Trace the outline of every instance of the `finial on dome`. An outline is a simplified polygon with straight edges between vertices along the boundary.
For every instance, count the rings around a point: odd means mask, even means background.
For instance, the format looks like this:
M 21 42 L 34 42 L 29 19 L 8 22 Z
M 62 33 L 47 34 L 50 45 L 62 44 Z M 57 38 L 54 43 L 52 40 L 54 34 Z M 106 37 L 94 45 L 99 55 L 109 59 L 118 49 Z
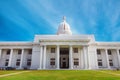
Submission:
M 64 15 L 63 17 L 63 21 L 66 21 L 66 17 Z

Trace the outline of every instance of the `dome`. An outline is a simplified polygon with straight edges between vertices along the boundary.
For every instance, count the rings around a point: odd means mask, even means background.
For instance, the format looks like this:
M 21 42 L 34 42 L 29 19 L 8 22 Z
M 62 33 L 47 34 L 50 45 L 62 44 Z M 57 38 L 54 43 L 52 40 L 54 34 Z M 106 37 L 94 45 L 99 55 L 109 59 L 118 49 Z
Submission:
M 71 35 L 72 33 L 70 29 L 70 27 L 68 23 L 66 21 L 64 16 L 63 19 L 63 20 L 60 24 L 58 28 L 58 32 L 57 33 L 58 35 L 62 34 L 66 34 Z

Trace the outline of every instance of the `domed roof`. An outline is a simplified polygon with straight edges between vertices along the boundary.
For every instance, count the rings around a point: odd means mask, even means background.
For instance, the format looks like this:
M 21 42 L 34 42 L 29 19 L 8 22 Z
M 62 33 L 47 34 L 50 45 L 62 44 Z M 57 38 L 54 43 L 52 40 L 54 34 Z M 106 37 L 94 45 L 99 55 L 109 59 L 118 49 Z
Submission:
M 72 33 L 70 29 L 70 26 L 66 21 L 65 17 L 63 17 L 63 20 L 60 24 L 58 28 L 58 32 L 57 33 L 58 35 L 63 34 L 67 34 L 71 35 Z

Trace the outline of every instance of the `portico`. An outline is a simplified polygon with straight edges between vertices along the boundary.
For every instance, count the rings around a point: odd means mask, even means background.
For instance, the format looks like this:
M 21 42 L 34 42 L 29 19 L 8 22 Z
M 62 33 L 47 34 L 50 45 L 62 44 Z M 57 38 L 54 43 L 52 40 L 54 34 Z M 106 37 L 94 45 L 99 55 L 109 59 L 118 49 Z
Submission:
M 40 50 L 40 59 L 39 57 L 40 61 L 40 64 L 38 69 L 88 69 L 85 67 L 89 67 L 88 66 L 87 62 L 88 63 L 86 59 L 88 57 L 85 57 L 89 55 L 86 54 L 85 56 L 85 51 L 87 54 L 86 48 L 85 50 L 83 46 L 67 45 L 45 45 L 45 48 L 44 46 L 40 46 L 41 50 L 40 48 L 41 52 Z M 43 61 L 41 58 L 42 54 L 43 56 Z M 84 58 L 80 58 L 83 56 L 84 56 Z M 86 60 L 86 64 L 81 64 L 84 63 L 85 63 Z M 43 67 L 42 65 L 43 62 Z

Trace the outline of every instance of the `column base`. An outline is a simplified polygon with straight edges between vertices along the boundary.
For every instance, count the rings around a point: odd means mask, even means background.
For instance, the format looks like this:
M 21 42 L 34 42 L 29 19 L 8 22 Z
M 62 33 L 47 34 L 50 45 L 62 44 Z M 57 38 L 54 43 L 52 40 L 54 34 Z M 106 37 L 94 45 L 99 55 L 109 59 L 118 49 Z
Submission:
M 109 69 L 111 69 L 111 67 L 106 68 Z
M 59 69 L 61 68 L 57 68 L 55 69 Z
M 25 68 L 15 68 L 18 70 L 23 70 Z
M 68 68 L 72 70 L 74 68 Z
M 40 68 L 36 69 L 39 70 L 43 70 Z

